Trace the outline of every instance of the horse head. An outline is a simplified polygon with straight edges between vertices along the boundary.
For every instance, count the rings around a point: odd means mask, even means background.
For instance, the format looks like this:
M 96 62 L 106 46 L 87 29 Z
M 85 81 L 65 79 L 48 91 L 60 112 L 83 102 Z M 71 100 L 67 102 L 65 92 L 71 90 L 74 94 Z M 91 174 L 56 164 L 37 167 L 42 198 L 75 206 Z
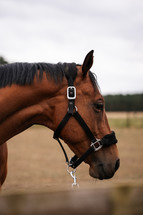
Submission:
M 96 79 L 93 74 L 90 70 L 92 66 L 93 62 L 93 51 L 91 51 L 86 56 L 82 65 L 77 65 L 77 73 L 72 80 L 70 74 L 68 74 L 63 82 L 63 86 L 60 92 L 59 102 L 55 108 L 54 116 L 56 124 L 55 127 L 56 137 L 60 136 L 69 147 L 75 154 L 77 158 L 84 157 L 84 162 L 90 165 L 89 173 L 92 177 L 100 179 L 106 179 L 111 178 L 119 167 L 120 162 L 117 147 L 115 143 L 117 142 L 116 138 L 114 134 L 111 130 L 109 126 L 105 110 L 105 102 L 103 97 L 100 92 Z M 71 92 L 69 93 L 73 94 L 69 100 L 69 105 L 73 106 L 72 111 L 69 116 L 64 116 L 69 108 L 67 100 L 66 90 L 67 86 L 67 76 Z M 83 156 L 93 145 L 92 139 L 95 137 L 96 145 L 99 150 L 92 150 L 87 156 Z M 74 84 L 74 86 L 70 86 Z M 86 129 L 85 127 L 89 127 Z

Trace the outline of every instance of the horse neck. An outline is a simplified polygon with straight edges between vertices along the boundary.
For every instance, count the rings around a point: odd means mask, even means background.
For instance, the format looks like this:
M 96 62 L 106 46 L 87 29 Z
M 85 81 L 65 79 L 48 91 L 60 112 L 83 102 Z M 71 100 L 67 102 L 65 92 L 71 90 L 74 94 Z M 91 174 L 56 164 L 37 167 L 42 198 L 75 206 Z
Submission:
M 36 81 L 30 86 L 23 86 L 13 85 L 10 87 L 0 89 L 0 125 L 0 143 L 2 143 L 19 133 L 25 130 L 34 124 L 41 124 L 53 129 L 53 119 L 52 119 L 54 108 L 55 96 L 60 89 L 62 85 L 56 85 L 53 81 L 49 81 L 45 78 L 40 82 Z

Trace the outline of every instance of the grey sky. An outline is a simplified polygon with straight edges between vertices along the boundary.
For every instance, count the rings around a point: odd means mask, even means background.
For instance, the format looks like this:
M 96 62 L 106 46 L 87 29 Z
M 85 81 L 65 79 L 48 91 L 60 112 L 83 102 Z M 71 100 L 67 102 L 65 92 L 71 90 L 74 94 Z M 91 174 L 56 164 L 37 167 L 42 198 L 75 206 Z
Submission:
M 126 93 L 143 92 L 143 20 L 143 0 L 99 0 L 76 0 L 78 1 L 70 0 L 0 0 L 0 39 L 1 43 L 0 48 L 0 55 L 4 56 L 10 62 L 20 61 L 25 62 L 37 62 L 42 61 L 55 63 L 59 62 L 71 62 L 82 63 L 86 53 L 92 49 L 94 49 L 94 65 L 92 70 L 97 76 L 101 90 L 104 94 L 111 93 Z

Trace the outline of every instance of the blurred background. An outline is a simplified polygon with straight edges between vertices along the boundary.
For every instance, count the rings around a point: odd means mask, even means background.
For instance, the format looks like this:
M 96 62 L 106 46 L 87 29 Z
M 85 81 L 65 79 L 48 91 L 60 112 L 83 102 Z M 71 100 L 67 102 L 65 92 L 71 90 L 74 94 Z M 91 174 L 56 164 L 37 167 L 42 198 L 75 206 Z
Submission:
M 87 190 L 84 194 L 90 199 L 89 189 L 98 193 L 98 195 L 105 190 L 112 194 L 110 197 L 114 206 L 114 214 L 141 214 L 142 209 L 143 185 L 143 155 L 142 157 L 143 143 L 142 137 L 143 131 L 143 41 L 143 0 L 122 0 L 118 1 L 114 0 L 77 0 L 76 2 L 72 0 L 0 0 L 0 64 L 16 62 L 45 62 L 49 63 L 66 62 L 73 62 L 82 64 L 85 56 L 90 50 L 94 49 L 94 64 L 91 71 L 95 73 L 102 93 L 105 98 L 107 115 L 109 120 L 110 126 L 116 133 L 119 141 L 118 146 L 121 160 L 121 164 L 120 168 L 112 180 L 104 181 L 96 181 L 88 176 L 88 166 L 82 164 L 77 173 L 78 180 L 80 184 L 80 191 Z M 18 193 L 23 194 L 47 192 L 55 192 L 66 191 L 71 193 L 71 186 L 72 180 L 66 172 L 63 155 L 59 147 L 52 139 L 52 132 L 45 128 L 35 126 L 12 139 L 8 143 L 9 153 L 8 176 L 1 193 L 3 197 L 8 195 Z M 120 205 L 122 209 L 123 204 L 127 211 L 118 211 Z M 101 198 L 100 204 L 105 203 L 104 198 Z M 127 196 L 128 201 L 125 201 L 124 196 Z M 72 155 L 71 151 L 67 149 L 69 154 Z M 106 195 L 105 191 L 102 196 Z M 133 212 L 133 205 L 135 209 Z

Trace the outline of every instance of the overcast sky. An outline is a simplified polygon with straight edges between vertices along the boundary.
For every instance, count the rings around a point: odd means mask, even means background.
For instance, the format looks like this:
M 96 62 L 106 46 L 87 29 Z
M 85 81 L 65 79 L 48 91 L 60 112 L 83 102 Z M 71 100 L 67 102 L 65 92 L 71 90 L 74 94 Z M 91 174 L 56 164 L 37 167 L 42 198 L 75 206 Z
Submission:
M 4 56 L 9 62 L 45 62 L 49 63 L 66 62 L 73 62 L 82 64 L 85 56 L 90 50 L 94 49 L 94 65 L 91 70 L 96 74 L 101 90 L 103 94 L 112 93 L 134 93 L 143 92 L 143 0 L 77 0 L 0 0 L 0 55 Z

